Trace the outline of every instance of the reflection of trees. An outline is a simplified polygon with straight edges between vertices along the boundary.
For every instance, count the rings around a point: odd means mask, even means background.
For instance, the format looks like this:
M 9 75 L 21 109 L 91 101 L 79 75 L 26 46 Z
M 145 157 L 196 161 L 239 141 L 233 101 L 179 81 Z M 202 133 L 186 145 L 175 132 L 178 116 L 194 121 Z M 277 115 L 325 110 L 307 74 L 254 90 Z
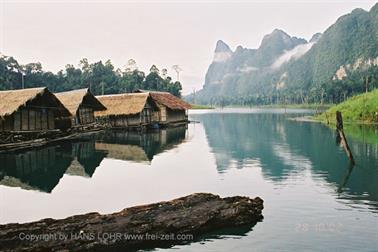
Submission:
M 341 198 L 366 199 L 378 203 L 378 184 L 375 182 L 378 181 L 378 156 L 371 153 L 377 153 L 378 145 L 363 143 L 348 136 L 349 143 L 357 165 L 352 169 L 349 168 L 349 161 L 342 147 L 336 146 L 334 140 L 334 131 L 323 125 L 304 123 L 306 124 L 292 124 L 296 127 L 285 127 L 285 130 L 290 148 L 298 153 L 307 157 L 312 161 L 313 165 L 312 167 L 313 173 L 320 174 L 331 184 L 336 185 L 339 189 L 343 187 L 343 194 L 340 195 Z M 297 135 L 306 136 L 306 141 L 302 141 L 296 138 Z
M 303 169 L 311 169 L 313 174 L 324 179 L 331 185 L 336 185 L 335 193 L 338 187 L 343 187 L 343 192 L 340 197 L 359 199 L 367 199 L 374 202 L 378 202 L 378 169 L 378 144 L 365 144 L 348 137 L 351 148 L 356 160 L 357 166 L 345 176 L 349 161 L 342 148 L 335 145 L 335 138 L 334 131 L 325 126 L 318 124 L 297 122 L 286 120 L 284 115 L 270 114 L 207 114 L 205 115 L 195 115 L 193 119 L 201 121 L 205 128 L 209 144 L 213 151 L 216 159 L 218 172 L 224 172 L 235 163 L 239 163 L 238 167 L 245 167 L 249 160 L 258 160 L 261 166 L 263 174 L 266 178 L 277 181 L 285 179 L 289 173 L 297 172 Z
M 276 114 L 207 114 L 194 116 L 203 123 L 209 143 L 215 155 L 217 164 L 217 168 L 219 172 L 223 172 L 227 170 L 231 163 L 237 163 L 240 168 L 254 160 L 260 163 L 263 168 L 263 174 L 274 180 L 282 180 L 291 168 L 281 162 L 279 158 L 272 156 L 274 144 L 284 144 L 283 139 L 285 138 L 283 128 L 285 122 L 285 118 Z

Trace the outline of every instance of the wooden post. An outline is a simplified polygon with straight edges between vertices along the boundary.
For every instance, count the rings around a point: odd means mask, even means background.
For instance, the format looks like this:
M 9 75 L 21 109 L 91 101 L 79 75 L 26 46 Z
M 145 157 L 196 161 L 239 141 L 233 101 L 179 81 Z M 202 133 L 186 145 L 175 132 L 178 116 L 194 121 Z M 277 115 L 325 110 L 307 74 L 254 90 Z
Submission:
M 355 164 L 354 158 L 350 149 L 345 135 L 343 129 L 343 122 L 342 115 L 340 111 L 336 111 L 336 125 L 337 131 L 340 137 L 341 141 L 342 144 L 345 150 L 352 165 L 356 165 Z

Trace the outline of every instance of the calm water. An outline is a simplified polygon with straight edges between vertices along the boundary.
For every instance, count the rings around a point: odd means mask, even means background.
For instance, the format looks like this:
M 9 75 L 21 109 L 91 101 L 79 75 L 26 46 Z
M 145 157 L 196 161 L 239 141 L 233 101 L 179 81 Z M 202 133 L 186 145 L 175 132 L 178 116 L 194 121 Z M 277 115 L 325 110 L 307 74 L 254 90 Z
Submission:
M 252 197 L 259 196 L 265 199 L 264 220 L 253 227 L 230 230 L 205 237 L 202 241 L 170 248 L 183 251 L 306 251 L 378 251 L 378 130 L 358 127 L 347 128 L 347 135 L 357 163 L 354 168 L 350 167 L 343 149 L 336 145 L 334 131 L 321 124 L 290 121 L 287 117 L 294 117 L 310 112 L 301 110 L 288 110 L 286 114 L 281 110 L 226 109 L 222 111 L 192 111 L 189 118 L 199 123 L 192 123 L 188 127 L 165 130 L 144 135 L 119 131 L 96 135 L 85 141 L 11 155 L 0 155 L 0 223 L 32 221 L 47 217 L 60 218 L 75 214 L 97 211 L 103 213 L 115 212 L 130 206 L 171 199 L 196 192 L 211 192 L 222 196 L 243 195 Z

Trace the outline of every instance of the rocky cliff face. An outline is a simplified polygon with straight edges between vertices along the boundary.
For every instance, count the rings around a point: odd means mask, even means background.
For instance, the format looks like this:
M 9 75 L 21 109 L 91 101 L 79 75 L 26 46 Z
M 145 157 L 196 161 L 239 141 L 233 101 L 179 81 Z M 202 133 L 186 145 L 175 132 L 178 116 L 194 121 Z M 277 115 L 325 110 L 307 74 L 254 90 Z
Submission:
M 359 9 L 341 17 L 322 34 L 315 33 L 309 41 L 301 38 L 293 37 L 281 30 L 277 29 L 264 37 L 258 49 L 249 49 L 238 46 L 233 52 L 223 40 L 217 42 L 213 61 L 209 67 L 206 75 L 203 89 L 196 94 L 196 102 L 211 103 L 218 100 L 231 99 L 238 100 L 244 97 L 275 96 L 279 93 L 288 96 L 298 96 L 298 92 L 304 95 L 334 84 L 330 83 L 342 65 L 346 70 L 345 76 L 349 75 L 348 71 L 357 70 L 347 66 L 359 61 L 365 62 L 378 57 L 378 3 L 369 12 Z M 190 101 L 193 95 L 186 98 Z M 369 66 L 376 67 L 373 63 Z
M 238 46 L 234 52 L 230 48 L 226 43 L 221 40 L 217 41 L 213 61 L 207 72 L 205 80 L 205 86 L 223 84 L 225 83 L 226 78 L 234 75 L 247 73 L 271 66 L 277 58 L 279 56 L 301 44 L 307 44 L 306 40 L 290 36 L 282 30 L 277 29 L 264 37 L 260 46 L 258 49 L 249 49 Z

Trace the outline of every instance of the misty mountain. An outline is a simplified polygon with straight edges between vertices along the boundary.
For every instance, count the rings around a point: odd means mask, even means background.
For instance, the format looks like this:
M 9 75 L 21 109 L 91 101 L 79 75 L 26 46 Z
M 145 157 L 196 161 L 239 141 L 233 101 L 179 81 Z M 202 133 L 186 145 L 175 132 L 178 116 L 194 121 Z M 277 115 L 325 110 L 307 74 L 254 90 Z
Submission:
M 195 94 L 196 103 L 237 103 L 241 100 L 256 103 L 273 103 L 282 101 L 283 97 L 291 102 L 316 102 L 327 98 L 329 102 L 336 102 L 341 99 L 339 93 L 343 93 L 344 97 L 364 90 L 357 85 L 367 73 L 378 80 L 378 3 L 368 12 L 357 8 L 350 13 L 341 17 L 322 34 L 316 32 L 308 42 L 302 38 L 293 37 L 281 30 L 277 29 L 265 36 L 258 49 L 250 49 L 238 46 L 233 52 L 225 42 L 219 40 L 216 45 L 213 61 L 207 71 L 203 88 Z M 185 98 L 193 102 L 193 94 Z M 377 85 L 377 81 L 373 78 L 373 85 Z

